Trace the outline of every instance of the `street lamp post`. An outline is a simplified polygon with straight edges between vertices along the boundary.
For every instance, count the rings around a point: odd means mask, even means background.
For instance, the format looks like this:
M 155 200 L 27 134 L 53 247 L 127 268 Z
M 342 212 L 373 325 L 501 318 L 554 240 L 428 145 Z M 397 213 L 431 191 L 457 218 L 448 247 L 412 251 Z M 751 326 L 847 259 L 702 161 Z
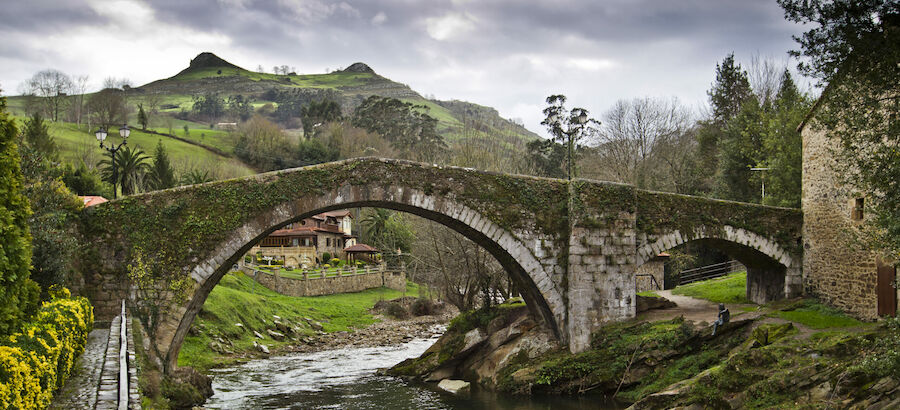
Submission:
M 116 159 L 116 152 L 123 146 L 127 144 L 127 139 L 130 134 L 130 129 L 127 124 L 123 124 L 123 126 L 119 128 L 119 134 L 124 140 L 118 145 L 105 146 L 104 142 L 108 134 L 105 128 L 101 127 L 95 132 L 95 136 L 99 142 L 101 148 L 107 150 L 111 155 L 111 163 L 113 175 L 113 198 L 117 198 L 118 165 L 115 163 Z
M 761 202 L 764 200 L 765 196 L 765 188 L 764 175 L 765 174 L 761 175 Z M 762 172 L 771 170 L 771 168 L 767 167 L 758 167 L 754 168 L 750 168 L 751 171 L 755 171 Z

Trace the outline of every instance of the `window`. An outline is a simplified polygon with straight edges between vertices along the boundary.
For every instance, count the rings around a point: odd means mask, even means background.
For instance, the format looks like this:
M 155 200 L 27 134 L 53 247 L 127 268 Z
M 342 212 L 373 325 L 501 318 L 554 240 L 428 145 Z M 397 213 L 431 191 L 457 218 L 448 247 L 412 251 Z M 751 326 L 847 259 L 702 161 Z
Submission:
M 860 197 L 855 199 L 854 207 L 852 211 L 851 218 L 852 220 L 861 221 L 864 217 L 864 198 Z
M 296 247 L 297 246 L 299 245 L 299 239 L 297 238 L 293 238 L 292 241 L 292 246 Z
M 331 246 L 331 240 L 330 238 L 326 238 L 326 246 Z

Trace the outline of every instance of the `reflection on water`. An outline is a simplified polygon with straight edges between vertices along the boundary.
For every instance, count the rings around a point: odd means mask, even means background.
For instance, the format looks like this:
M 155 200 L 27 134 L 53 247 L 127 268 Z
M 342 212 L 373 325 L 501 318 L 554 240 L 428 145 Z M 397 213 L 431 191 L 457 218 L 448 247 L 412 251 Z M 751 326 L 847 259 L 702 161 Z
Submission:
M 417 357 L 437 339 L 417 339 L 398 346 L 367 348 L 349 348 L 312 353 L 293 354 L 252 361 L 239 366 L 214 370 L 213 386 L 215 394 L 204 407 L 218 409 L 511 409 L 522 410 L 545 409 L 580 409 L 615 408 L 602 405 L 605 401 L 597 397 L 568 398 L 507 396 L 478 390 L 465 397 L 459 397 L 438 390 L 432 386 L 374 374 L 377 369 L 389 367 L 407 358 Z

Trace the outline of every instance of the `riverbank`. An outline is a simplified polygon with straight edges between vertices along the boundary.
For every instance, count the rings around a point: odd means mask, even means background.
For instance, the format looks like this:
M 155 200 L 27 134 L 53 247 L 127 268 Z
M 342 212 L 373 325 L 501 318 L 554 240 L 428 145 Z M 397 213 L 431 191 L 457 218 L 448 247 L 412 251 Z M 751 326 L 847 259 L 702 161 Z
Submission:
M 282 295 L 263 287 L 241 272 L 233 272 L 226 275 L 212 291 L 186 337 L 178 359 L 179 367 L 190 367 L 205 373 L 214 368 L 272 355 L 293 352 L 311 352 L 350 346 L 383 346 L 394 345 L 413 338 L 427 338 L 440 331 L 434 327 L 445 323 L 457 313 L 452 307 L 428 302 L 432 310 L 439 308 L 435 315 L 410 316 L 408 320 L 399 320 L 389 315 L 385 309 L 373 311 L 375 304 L 390 306 L 387 301 L 405 297 L 407 303 L 402 309 L 409 311 L 412 301 L 417 301 L 420 293 L 418 285 L 409 282 L 405 291 L 383 288 L 371 289 L 361 292 L 312 297 L 294 297 Z
M 389 374 L 434 382 L 446 379 L 463 379 L 500 392 L 515 394 L 553 394 L 564 395 L 599 394 L 632 405 L 637 409 L 652 409 L 692 406 L 699 408 L 756 408 L 808 406 L 830 406 L 838 408 L 894 408 L 900 405 L 900 320 L 891 319 L 875 324 L 858 322 L 811 299 L 793 299 L 755 308 L 752 312 L 740 312 L 714 335 L 708 322 L 685 320 L 682 316 L 649 322 L 638 319 L 606 326 L 593 333 L 589 350 L 574 355 L 554 343 L 547 330 L 532 320 L 523 306 L 503 305 L 488 311 L 468 312 L 453 320 L 446 333 L 418 358 L 407 360 L 389 370 Z

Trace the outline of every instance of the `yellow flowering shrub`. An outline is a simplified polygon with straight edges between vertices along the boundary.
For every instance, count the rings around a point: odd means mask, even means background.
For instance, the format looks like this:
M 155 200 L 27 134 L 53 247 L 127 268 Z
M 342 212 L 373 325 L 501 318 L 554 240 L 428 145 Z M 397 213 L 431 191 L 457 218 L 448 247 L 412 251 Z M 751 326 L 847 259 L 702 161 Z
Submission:
M 68 290 L 51 292 L 54 297 L 51 301 L 44 303 L 40 310 L 30 323 L 24 325 L 21 331 L 0 342 L 0 409 L 43 409 L 49 406 L 53 392 L 62 386 L 75 366 L 76 358 L 83 352 L 93 324 L 93 309 L 88 300 L 82 297 L 70 298 Z

